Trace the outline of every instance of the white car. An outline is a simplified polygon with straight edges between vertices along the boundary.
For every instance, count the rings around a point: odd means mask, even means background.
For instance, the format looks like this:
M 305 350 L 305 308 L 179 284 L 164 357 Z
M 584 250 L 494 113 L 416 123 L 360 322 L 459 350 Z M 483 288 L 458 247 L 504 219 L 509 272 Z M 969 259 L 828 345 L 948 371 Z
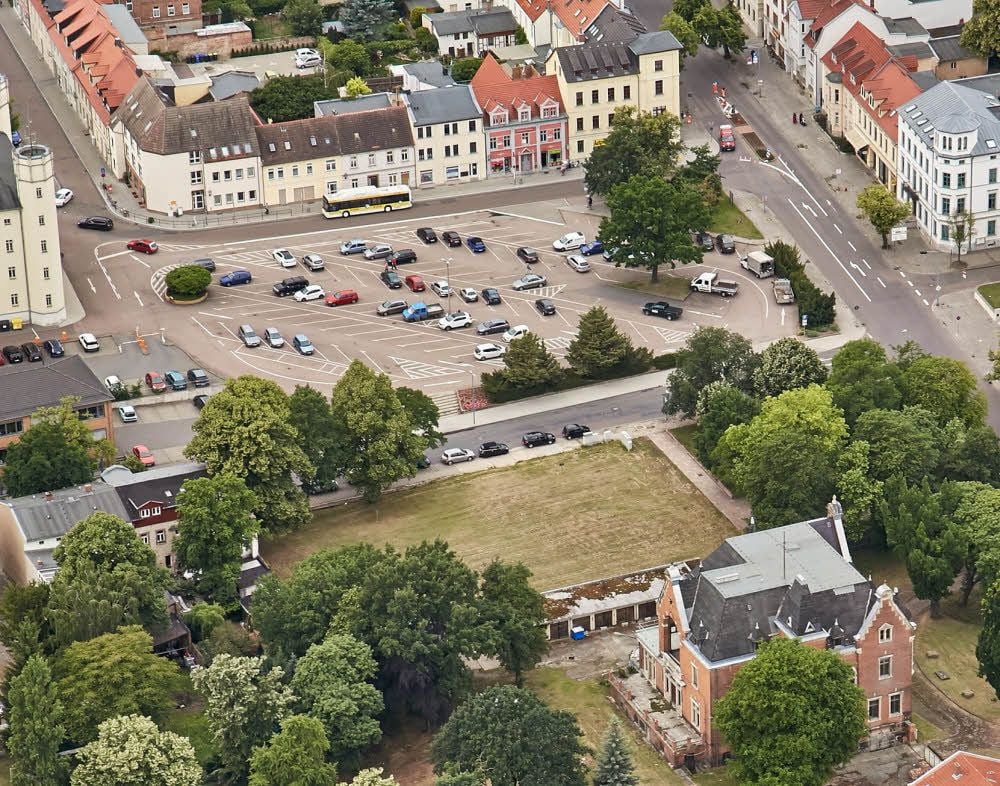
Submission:
M 474 352 L 474 356 L 476 360 L 484 361 L 503 357 L 506 351 L 506 347 L 493 343 L 484 343 L 476 346 Z
M 372 246 L 365 248 L 362 255 L 368 260 L 387 258 L 393 253 L 393 249 L 391 245 L 385 244 L 376 244 Z
M 553 248 L 557 251 L 566 251 L 580 248 L 586 241 L 584 234 L 579 232 L 569 232 L 553 242 Z
M 309 285 L 301 289 L 294 293 L 294 300 L 298 302 L 303 302 L 325 298 L 325 291 L 320 285 Z
M 124 423 L 133 423 L 138 421 L 137 414 L 135 408 L 129 405 L 122 405 L 117 408 L 120 419 Z
M 294 60 L 295 67 L 298 69 L 302 69 L 320 66 L 323 63 L 322 58 L 319 54 L 316 53 L 304 56 L 296 56 Z
M 295 57 L 305 57 L 319 54 L 318 50 L 311 48 L 300 48 L 295 51 Z
M 469 313 L 462 311 L 458 311 L 447 314 L 438 320 L 438 327 L 443 330 L 448 331 L 457 328 L 461 328 L 471 326 L 472 322 L 472 318 Z
M 291 268 L 296 266 L 295 257 L 286 249 L 280 248 L 272 251 L 272 257 L 284 268 Z
M 90 333 L 83 333 L 78 336 L 78 340 L 82 348 L 86 352 L 97 352 L 100 348 L 100 343 L 94 334 Z
M 111 375 L 105 378 L 104 383 L 105 386 L 108 391 L 113 394 L 117 388 L 121 387 L 123 384 L 120 378 L 116 375 Z
M 468 287 L 464 287 L 459 290 L 460 297 L 466 302 L 477 302 L 479 297 L 478 293 L 474 288 Z
M 73 191 L 68 188 L 59 188 L 55 194 L 55 203 L 57 207 L 62 207 L 69 203 L 74 197 Z
M 515 291 L 519 291 L 546 286 L 547 280 L 544 276 L 537 274 L 529 273 L 516 280 L 512 283 L 512 287 Z
M 475 458 L 475 454 L 472 450 L 459 448 L 452 448 L 444 451 L 441 456 L 442 463 L 449 465 L 465 461 L 470 461 Z
M 431 282 L 430 288 L 441 297 L 448 297 L 451 293 L 451 288 L 447 281 L 441 280 Z
M 567 265 L 577 272 L 584 273 L 591 271 L 590 265 L 586 258 L 580 255 L 568 255 L 565 259 Z
M 513 326 L 503 333 L 501 337 L 505 343 L 510 343 L 516 339 L 523 337 L 530 332 L 528 326 L 522 324 Z

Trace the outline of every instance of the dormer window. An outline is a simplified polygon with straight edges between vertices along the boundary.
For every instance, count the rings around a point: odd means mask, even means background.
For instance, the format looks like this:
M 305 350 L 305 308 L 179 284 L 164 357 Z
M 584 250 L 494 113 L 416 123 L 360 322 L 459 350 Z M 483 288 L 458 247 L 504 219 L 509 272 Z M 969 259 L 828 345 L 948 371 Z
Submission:
M 879 643 L 887 643 L 892 641 L 892 625 L 886 624 L 879 628 L 878 635 Z
M 530 120 L 530 107 L 524 105 L 519 109 L 518 116 L 519 121 L 523 121 L 522 122 Z

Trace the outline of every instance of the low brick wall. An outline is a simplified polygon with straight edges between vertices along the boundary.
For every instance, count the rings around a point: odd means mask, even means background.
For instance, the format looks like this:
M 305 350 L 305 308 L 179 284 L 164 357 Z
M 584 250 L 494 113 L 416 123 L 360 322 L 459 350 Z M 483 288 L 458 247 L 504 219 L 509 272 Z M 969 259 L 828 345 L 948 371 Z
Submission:
M 180 61 L 196 55 L 216 54 L 220 60 L 229 59 L 235 50 L 244 49 L 252 43 L 252 32 L 248 29 L 206 34 L 204 30 L 167 36 L 162 28 L 146 31 L 150 50 L 155 51 L 175 53 Z

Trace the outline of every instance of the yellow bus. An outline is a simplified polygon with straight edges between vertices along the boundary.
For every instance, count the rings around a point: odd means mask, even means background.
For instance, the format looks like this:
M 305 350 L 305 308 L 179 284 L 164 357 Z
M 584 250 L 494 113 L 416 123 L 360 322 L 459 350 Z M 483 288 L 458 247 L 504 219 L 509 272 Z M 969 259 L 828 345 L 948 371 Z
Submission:
M 368 186 L 345 189 L 329 195 L 324 195 L 322 213 L 327 218 L 346 217 L 359 214 L 377 212 L 389 212 L 412 207 L 410 187 L 403 185 L 386 187 Z

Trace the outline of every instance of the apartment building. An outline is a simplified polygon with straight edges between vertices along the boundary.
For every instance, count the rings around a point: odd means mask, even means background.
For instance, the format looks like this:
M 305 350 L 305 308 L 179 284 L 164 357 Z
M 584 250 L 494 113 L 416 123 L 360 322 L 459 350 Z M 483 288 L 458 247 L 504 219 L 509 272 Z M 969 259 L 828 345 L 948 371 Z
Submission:
M 546 71 L 555 75 L 561 94 L 565 100 L 571 138 L 571 157 L 586 158 L 597 144 L 601 144 L 610 131 L 614 112 L 618 107 L 629 106 L 654 114 L 668 112 L 679 117 L 680 107 L 679 52 L 682 46 L 668 30 L 649 33 L 643 33 L 626 42 L 616 41 L 589 43 L 555 49 L 546 62 Z
M 488 50 L 514 45 L 518 26 L 509 10 L 505 8 L 496 9 L 479 9 L 430 14 L 424 14 L 421 24 L 437 38 L 439 55 L 458 58 L 480 56 Z
M 477 180 L 486 176 L 485 138 L 482 111 L 469 85 L 455 85 L 404 95 L 402 98 L 412 130 L 415 149 L 416 184 L 421 187 Z

